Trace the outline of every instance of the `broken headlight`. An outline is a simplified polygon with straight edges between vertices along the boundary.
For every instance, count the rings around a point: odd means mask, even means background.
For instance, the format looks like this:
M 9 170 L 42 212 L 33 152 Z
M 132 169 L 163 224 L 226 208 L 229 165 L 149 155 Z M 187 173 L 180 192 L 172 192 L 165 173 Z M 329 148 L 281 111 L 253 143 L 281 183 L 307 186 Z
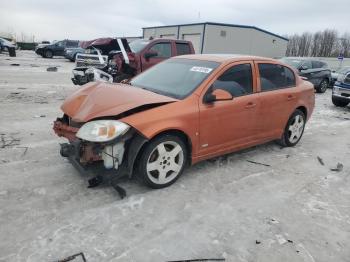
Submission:
M 92 142 L 105 142 L 110 141 L 125 134 L 130 128 L 130 126 L 122 122 L 114 120 L 98 120 L 94 121 L 88 122 L 81 127 L 77 132 L 76 136 L 81 139 Z

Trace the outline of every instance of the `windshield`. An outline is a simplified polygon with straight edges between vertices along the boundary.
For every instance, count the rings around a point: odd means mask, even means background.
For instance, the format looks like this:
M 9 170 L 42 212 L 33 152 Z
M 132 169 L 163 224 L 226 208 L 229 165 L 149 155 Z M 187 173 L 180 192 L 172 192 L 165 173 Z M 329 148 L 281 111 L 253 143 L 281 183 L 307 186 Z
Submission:
M 138 39 L 140 40 L 135 40 L 129 43 L 130 48 L 132 52 L 137 53 L 141 51 L 145 46 L 149 44 L 150 41 L 142 39 Z
M 299 59 L 283 58 L 282 57 L 281 61 L 297 69 L 299 68 L 302 62 L 303 61 Z
M 186 97 L 191 93 L 211 74 L 214 69 L 218 67 L 219 63 L 208 61 L 206 61 L 176 58 L 174 59 L 169 59 L 151 68 L 134 78 L 130 83 L 131 85 L 143 88 L 150 91 L 175 98 L 182 99 Z

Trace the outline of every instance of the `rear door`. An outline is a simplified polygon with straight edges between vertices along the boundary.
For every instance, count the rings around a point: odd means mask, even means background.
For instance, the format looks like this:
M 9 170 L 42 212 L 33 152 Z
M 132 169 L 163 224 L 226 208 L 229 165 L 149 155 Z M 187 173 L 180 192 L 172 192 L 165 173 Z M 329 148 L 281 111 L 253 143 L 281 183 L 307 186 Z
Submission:
M 299 71 L 299 75 L 308 78 L 306 79 L 315 85 L 317 84 L 317 79 L 315 73 L 315 69 L 313 68 L 312 61 L 310 60 L 306 60 L 302 62 L 302 66 L 306 68 L 307 69 L 301 70 Z
M 290 116 L 296 107 L 298 92 L 296 88 L 296 81 L 294 71 L 287 67 L 267 61 L 256 61 L 258 78 L 258 88 L 260 92 L 259 97 L 260 105 L 261 107 L 259 113 L 259 137 L 264 140 L 278 137 L 283 131 Z
M 171 57 L 174 52 L 173 51 L 172 43 L 169 41 L 160 41 L 162 42 L 157 42 L 152 44 L 143 51 L 141 55 L 142 71 L 143 71 L 153 66 L 158 63 L 163 61 Z M 148 51 L 157 52 L 157 56 L 152 57 L 147 59 L 145 58 L 144 54 L 148 52 Z

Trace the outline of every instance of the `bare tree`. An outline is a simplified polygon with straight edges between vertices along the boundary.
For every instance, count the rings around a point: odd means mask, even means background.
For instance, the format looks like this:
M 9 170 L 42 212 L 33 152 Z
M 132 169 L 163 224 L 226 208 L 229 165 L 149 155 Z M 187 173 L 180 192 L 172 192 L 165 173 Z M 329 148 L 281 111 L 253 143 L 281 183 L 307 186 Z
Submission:
M 348 33 L 343 34 L 339 39 L 338 35 L 338 31 L 331 29 L 325 29 L 324 31 L 320 31 L 313 33 L 305 32 L 301 35 L 295 34 L 289 37 L 289 41 L 287 46 L 286 55 L 289 56 L 320 56 L 324 57 L 337 56 L 342 53 L 346 57 L 350 57 L 350 34 Z

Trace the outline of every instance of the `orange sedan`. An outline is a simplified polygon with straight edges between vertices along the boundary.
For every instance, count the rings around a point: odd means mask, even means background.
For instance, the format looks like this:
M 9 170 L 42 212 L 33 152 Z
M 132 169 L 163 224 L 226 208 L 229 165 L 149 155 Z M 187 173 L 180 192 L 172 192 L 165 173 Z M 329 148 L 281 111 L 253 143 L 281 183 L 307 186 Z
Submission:
M 285 146 L 295 146 L 302 137 L 306 121 L 310 118 L 314 108 L 314 89 L 312 84 L 300 78 L 292 68 L 278 61 L 261 57 L 226 55 L 188 55 L 173 58 L 157 65 L 137 76 L 127 84 L 112 84 L 99 82 L 89 83 L 66 99 L 62 107 L 64 115 L 54 122 L 54 130 L 58 136 L 66 137 L 70 142 L 61 145 L 61 155 L 68 158 L 81 171 L 91 170 L 99 175 L 90 181 L 92 185 L 102 181 L 101 173 L 109 173 L 110 182 L 124 176 L 139 175 L 147 185 L 153 188 L 162 188 L 170 185 L 176 181 L 186 166 L 203 160 L 274 140 Z

